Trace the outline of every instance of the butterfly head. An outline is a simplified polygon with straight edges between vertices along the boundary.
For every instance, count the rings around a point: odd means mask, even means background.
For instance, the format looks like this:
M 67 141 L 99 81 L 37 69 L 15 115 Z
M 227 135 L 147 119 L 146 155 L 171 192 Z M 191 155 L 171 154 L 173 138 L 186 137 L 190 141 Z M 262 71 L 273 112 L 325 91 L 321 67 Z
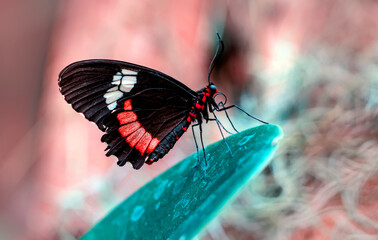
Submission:
M 208 86 L 208 89 L 211 97 L 212 97 L 217 93 L 217 89 L 215 85 L 212 83 L 211 82 Z

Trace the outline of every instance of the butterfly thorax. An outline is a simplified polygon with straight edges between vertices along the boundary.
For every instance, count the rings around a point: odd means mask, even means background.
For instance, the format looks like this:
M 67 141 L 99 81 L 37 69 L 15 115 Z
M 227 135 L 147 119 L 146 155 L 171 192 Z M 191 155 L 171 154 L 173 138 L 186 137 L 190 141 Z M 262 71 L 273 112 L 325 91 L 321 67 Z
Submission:
M 202 119 L 209 120 L 209 111 L 212 111 L 212 107 L 217 107 L 213 98 L 214 96 L 217 92 L 215 85 L 211 83 L 206 87 L 197 92 L 198 94 L 195 104 L 193 105 L 191 110 L 189 113 L 189 117 L 191 118 L 191 122 L 192 122 L 197 119 L 198 123 L 202 123 Z

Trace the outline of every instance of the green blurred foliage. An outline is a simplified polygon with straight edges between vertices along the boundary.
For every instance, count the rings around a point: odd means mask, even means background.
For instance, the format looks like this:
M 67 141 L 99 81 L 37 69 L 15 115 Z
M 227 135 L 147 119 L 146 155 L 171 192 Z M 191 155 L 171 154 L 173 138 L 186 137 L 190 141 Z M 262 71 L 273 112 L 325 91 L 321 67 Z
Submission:
M 253 177 L 262 171 L 269 162 L 276 148 L 278 139 L 281 138 L 282 133 L 279 127 L 272 125 L 259 126 L 225 138 L 232 151 L 232 157 L 223 140 L 206 147 L 207 159 L 207 166 L 200 151 L 198 155 L 202 157 L 198 162 L 196 153 L 183 160 L 154 179 L 120 204 L 85 235 L 80 239 L 189 239 L 193 238 L 219 211 L 228 202 L 235 197 L 237 192 Z

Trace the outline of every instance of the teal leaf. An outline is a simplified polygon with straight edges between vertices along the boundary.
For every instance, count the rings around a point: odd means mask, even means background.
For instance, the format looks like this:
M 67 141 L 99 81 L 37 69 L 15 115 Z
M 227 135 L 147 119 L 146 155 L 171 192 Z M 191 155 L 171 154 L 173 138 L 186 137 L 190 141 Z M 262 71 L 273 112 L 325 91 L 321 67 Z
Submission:
M 81 238 L 82 240 L 113 239 L 190 239 L 197 235 L 210 220 L 214 218 L 225 205 L 233 199 L 245 184 L 254 176 L 260 173 L 268 164 L 276 147 L 277 141 L 282 135 L 281 129 L 273 125 L 263 125 L 229 136 L 226 140 L 232 151 L 232 156 L 223 140 L 217 142 L 207 147 L 205 151 L 207 155 L 207 167 L 204 162 L 202 150 L 198 153 L 201 161 L 197 162 L 197 154 L 191 155 L 166 171 L 151 181 L 117 206 L 103 219 Z

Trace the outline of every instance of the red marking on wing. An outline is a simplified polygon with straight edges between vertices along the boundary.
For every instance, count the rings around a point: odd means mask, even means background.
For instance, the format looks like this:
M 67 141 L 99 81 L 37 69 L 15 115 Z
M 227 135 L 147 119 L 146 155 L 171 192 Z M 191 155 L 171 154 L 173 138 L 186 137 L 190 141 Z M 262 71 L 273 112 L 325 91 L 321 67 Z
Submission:
M 146 131 L 145 130 L 143 127 L 141 128 L 140 128 L 126 138 L 126 142 L 131 146 L 129 147 L 134 147 L 142 137 Z
M 150 133 L 149 132 L 145 132 L 145 133 L 136 145 L 136 147 L 135 147 L 141 154 L 142 155 L 144 154 L 151 141 L 152 137 Z
M 205 94 L 202 98 L 202 102 L 205 103 L 206 99 L 206 98 Z
M 188 116 L 186 121 L 190 123 L 191 122 L 191 118 L 192 117 Z
M 117 118 L 121 126 L 118 130 L 121 136 L 127 139 L 124 140 L 129 144 L 130 147 L 135 147 L 143 156 L 146 151 L 150 154 L 156 148 L 160 141 L 157 137 L 152 139 L 151 133 L 147 132 L 142 126 L 140 122 L 137 121 L 137 115 L 132 111 L 132 107 L 131 100 L 129 99 L 124 102 L 124 108 L 125 112 L 118 113 Z
M 147 153 L 152 153 L 152 151 L 156 148 L 160 141 L 158 138 L 153 138 L 150 143 L 147 149 Z
M 121 125 L 128 123 L 133 122 L 137 120 L 137 116 L 134 112 L 128 111 L 129 112 L 124 112 L 118 113 L 117 118 L 119 121 Z
M 126 125 L 120 127 L 118 130 L 122 137 L 126 137 L 130 135 L 130 134 L 134 132 L 139 128 L 140 128 L 141 124 L 138 122 L 132 122 L 134 123 L 130 123 Z
M 132 110 L 131 99 L 129 99 L 125 101 L 124 104 L 124 110 Z
M 183 127 L 183 129 L 182 127 L 183 131 L 187 131 L 187 127 Z

